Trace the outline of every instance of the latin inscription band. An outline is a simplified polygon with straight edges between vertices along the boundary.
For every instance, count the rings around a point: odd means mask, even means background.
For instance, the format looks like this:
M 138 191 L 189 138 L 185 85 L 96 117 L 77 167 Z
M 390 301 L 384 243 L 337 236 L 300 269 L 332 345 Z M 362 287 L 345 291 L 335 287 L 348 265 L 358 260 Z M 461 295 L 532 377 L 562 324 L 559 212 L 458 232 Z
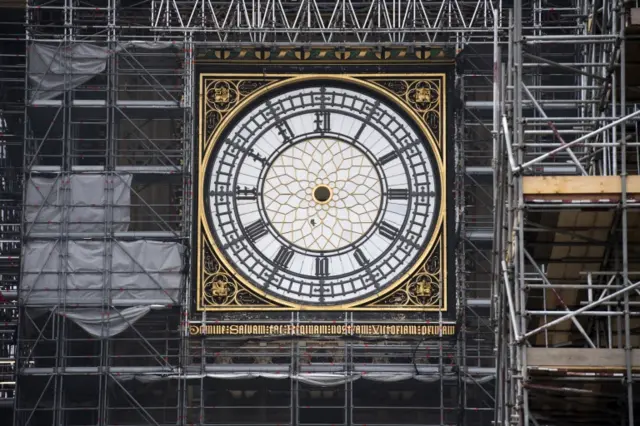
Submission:
M 338 324 L 305 324 L 299 325 L 275 324 L 220 324 L 198 325 L 193 324 L 188 326 L 190 336 L 205 335 L 287 335 L 304 336 L 308 335 L 361 336 L 403 335 L 410 336 L 455 336 L 455 325 L 451 324 L 439 325 L 405 325 L 371 324 L 350 325 Z

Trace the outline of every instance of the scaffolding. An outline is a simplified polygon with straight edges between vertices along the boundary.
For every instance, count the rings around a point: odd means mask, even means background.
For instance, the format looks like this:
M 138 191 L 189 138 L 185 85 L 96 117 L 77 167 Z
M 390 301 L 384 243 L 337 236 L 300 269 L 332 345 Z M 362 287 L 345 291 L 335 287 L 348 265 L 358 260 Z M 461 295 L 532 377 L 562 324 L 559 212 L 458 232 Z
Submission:
M 544 425 L 573 425 L 636 424 L 634 393 L 637 389 L 638 305 L 638 177 L 640 170 L 638 134 L 637 48 L 638 11 L 634 2 L 573 1 L 556 8 L 546 1 L 516 1 L 510 13 L 506 49 L 498 52 L 499 94 L 493 101 L 500 105 L 494 120 L 495 194 L 493 282 L 496 299 L 498 373 L 495 424 Z
M 21 10 L 1 9 L 6 18 L 0 37 L 3 48 L 0 54 L 0 168 L 2 172 L 0 183 L 0 319 L 0 408 L 3 416 L 10 416 L 9 411 L 13 405 L 15 386 L 15 361 L 17 313 L 16 301 L 20 272 L 21 215 L 22 211 L 22 122 L 24 115 L 24 103 L 23 99 L 25 70 L 24 38 L 25 40 L 24 15 Z
M 526 180 L 531 177 L 624 177 L 638 174 L 637 116 L 625 73 L 631 12 L 625 2 L 569 0 L 556 7 L 545 0 L 490 1 L 212 0 L 28 0 L 26 8 L 6 16 L 2 39 L 2 182 L 1 297 L 0 399 L 13 404 L 16 425 L 152 424 L 369 425 L 500 425 L 609 424 L 633 424 L 635 290 L 633 236 L 635 202 L 622 178 L 619 193 L 603 197 L 540 195 L 547 185 Z M 212 48 L 318 46 L 416 47 L 425 45 L 450 46 L 458 55 L 456 75 L 456 154 L 458 333 L 454 340 L 196 339 L 187 336 L 183 327 L 190 308 L 189 292 L 194 128 L 195 59 Z M 539 350 L 613 350 L 599 356 L 618 359 L 596 369 L 585 361 L 582 370 L 550 363 Z M 321 320 L 333 322 L 398 321 L 394 315 L 284 313 L 270 319 L 292 325 Z M 16 372 L 18 385 L 14 396 L 12 373 Z

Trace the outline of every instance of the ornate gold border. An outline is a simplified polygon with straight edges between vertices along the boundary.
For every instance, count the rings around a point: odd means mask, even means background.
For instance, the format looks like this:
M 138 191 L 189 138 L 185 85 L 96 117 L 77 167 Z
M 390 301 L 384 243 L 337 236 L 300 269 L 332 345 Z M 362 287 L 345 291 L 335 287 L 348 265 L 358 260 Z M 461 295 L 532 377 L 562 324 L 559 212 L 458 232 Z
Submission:
M 196 307 L 197 311 L 244 311 L 253 310 L 270 311 L 285 310 L 325 311 L 340 310 L 365 311 L 446 311 L 448 307 L 447 270 L 447 231 L 445 214 L 447 209 L 446 130 L 446 73 L 372 74 L 223 74 L 201 73 L 199 86 L 198 177 L 196 268 L 197 300 Z M 439 215 L 430 241 L 420 258 L 400 279 L 380 292 L 364 299 L 344 305 L 318 306 L 302 305 L 279 299 L 259 289 L 235 271 L 216 246 L 207 221 L 203 194 L 205 172 L 216 142 L 231 121 L 257 98 L 272 90 L 298 83 L 322 79 L 338 81 L 366 88 L 386 98 L 402 109 L 417 125 L 426 137 L 433 151 L 440 177 L 442 192 Z M 406 92 L 390 89 L 384 82 L 393 81 L 404 81 L 410 88 L 414 82 L 438 81 L 441 85 L 438 96 L 439 128 L 436 133 L 430 128 L 423 111 L 412 102 Z M 212 306 L 202 306 L 205 281 L 205 246 L 211 247 L 215 255 L 215 268 L 219 268 L 222 279 L 213 282 L 209 280 L 206 285 L 215 285 L 223 292 L 240 288 L 253 294 L 255 303 L 228 303 Z M 211 89 L 208 82 L 218 79 L 232 85 L 239 81 L 259 81 L 263 83 L 254 90 L 234 97 L 234 106 L 223 111 L 213 106 L 206 91 Z M 420 294 L 423 301 L 431 298 L 434 272 L 427 270 L 427 263 L 432 256 L 438 257 L 439 281 L 436 286 L 440 296 L 437 304 L 383 303 L 392 299 L 395 294 Z M 210 129 L 213 133 L 206 132 L 208 113 L 214 111 L 220 119 Z

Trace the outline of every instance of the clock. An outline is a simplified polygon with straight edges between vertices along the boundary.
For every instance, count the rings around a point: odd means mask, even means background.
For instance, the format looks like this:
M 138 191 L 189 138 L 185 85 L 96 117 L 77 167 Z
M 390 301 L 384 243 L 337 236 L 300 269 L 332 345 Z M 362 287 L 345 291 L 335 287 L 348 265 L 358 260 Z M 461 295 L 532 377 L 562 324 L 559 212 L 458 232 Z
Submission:
M 429 134 L 419 127 L 409 113 L 390 97 L 362 85 L 313 78 L 297 84 L 284 85 L 277 91 L 251 98 L 212 141 L 203 181 L 203 204 L 211 243 L 227 274 L 286 306 L 319 307 L 352 306 L 368 298 L 387 292 L 416 271 L 423 264 L 433 241 L 441 211 L 442 185 L 441 163 L 437 161 Z

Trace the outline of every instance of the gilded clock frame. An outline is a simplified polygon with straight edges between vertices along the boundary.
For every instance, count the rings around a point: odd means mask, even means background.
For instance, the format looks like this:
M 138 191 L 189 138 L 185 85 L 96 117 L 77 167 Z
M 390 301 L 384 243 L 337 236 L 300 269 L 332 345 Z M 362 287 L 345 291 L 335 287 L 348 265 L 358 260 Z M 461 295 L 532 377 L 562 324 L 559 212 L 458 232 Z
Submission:
M 334 311 L 338 310 L 361 311 L 403 311 L 448 312 L 452 294 L 449 290 L 447 236 L 447 200 L 448 196 L 447 161 L 447 75 L 443 73 L 407 73 L 347 74 L 313 74 L 201 73 L 199 77 L 198 118 L 196 223 L 195 302 L 195 311 Z M 208 223 L 205 207 L 208 197 L 204 192 L 207 166 L 212 158 L 215 144 L 230 123 L 258 98 L 273 90 L 315 80 L 335 81 L 365 88 L 388 100 L 408 115 L 428 141 L 439 173 L 441 193 L 440 206 L 430 241 L 418 260 L 402 277 L 376 294 L 359 300 L 337 305 L 307 305 L 283 300 L 258 288 L 236 271 L 217 247 Z

